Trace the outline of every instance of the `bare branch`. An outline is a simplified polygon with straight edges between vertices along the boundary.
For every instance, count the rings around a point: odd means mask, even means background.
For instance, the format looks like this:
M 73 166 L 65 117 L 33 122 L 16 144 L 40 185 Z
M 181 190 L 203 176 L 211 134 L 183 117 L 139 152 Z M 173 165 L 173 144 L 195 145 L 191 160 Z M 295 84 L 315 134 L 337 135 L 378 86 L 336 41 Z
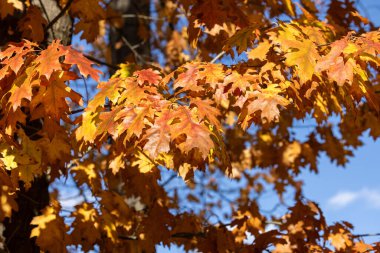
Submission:
M 120 30 L 114 27 L 113 29 L 118 33 L 122 41 L 130 50 L 133 53 L 137 60 L 138 60 L 143 64 L 147 64 L 147 61 L 137 52 L 135 48 L 125 37 Z
M 169 183 L 178 176 L 176 175 L 172 175 L 172 176 L 168 178 L 168 179 L 159 186 L 163 187 L 167 185 Z

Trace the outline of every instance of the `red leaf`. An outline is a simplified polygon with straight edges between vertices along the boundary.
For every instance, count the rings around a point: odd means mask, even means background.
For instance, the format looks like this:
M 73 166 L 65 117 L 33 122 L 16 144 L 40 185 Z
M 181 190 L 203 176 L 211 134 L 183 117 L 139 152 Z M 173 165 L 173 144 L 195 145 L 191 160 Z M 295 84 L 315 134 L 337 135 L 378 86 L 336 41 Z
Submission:
M 140 86 L 142 86 L 146 81 L 148 84 L 152 84 L 156 86 L 158 85 L 161 79 L 161 76 L 160 76 L 158 71 L 150 68 L 148 69 L 144 69 L 139 71 L 135 71 L 134 73 L 137 77 L 137 81 Z
M 84 77 L 88 78 L 89 74 L 94 80 L 99 81 L 99 77 L 102 72 L 100 70 L 96 69 L 91 66 L 94 63 L 88 59 L 81 53 L 75 50 L 69 46 L 61 46 L 65 53 L 65 58 L 64 63 L 69 64 L 76 64 L 80 72 Z

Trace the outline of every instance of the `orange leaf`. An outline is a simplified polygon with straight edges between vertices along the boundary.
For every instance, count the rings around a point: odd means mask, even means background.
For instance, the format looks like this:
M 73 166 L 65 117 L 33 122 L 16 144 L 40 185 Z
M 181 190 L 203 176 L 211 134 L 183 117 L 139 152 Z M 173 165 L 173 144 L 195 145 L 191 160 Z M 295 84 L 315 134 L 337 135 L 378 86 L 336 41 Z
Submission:
M 73 49 L 72 47 L 68 46 L 61 46 L 65 53 L 65 58 L 64 63 L 69 64 L 76 64 L 81 74 L 87 78 L 88 78 L 89 74 L 94 80 L 99 81 L 99 76 L 102 72 L 101 71 L 96 69 L 91 66 L 94 63 L 86 58 L 83 54 Z
M 47 48 L 47 49 L 42 51 L 40 55 L 35 60 L 38 64 L 36 68 L 37 71 L 42 75 L 46 76 L 47 79 L 50 79 L 51 76 L 54 71 L 58 71 L 62 70 L 61 64 L 59 59 L 60 57 L 65 55 L 65 52 L 61 50 L 61 46 L 59 41 L 53 41 Z
M 137 83 L 141 86 L 143 86 L 146 81 L 148 84 L 157 86 L 159 83 L 161 79 L 161 76 L 160 76 L 158 71 L 150 68 L 148 69 L 144 69 L 139 71 L 135 71 L 134 74 L 135 75 L 137 76 Z

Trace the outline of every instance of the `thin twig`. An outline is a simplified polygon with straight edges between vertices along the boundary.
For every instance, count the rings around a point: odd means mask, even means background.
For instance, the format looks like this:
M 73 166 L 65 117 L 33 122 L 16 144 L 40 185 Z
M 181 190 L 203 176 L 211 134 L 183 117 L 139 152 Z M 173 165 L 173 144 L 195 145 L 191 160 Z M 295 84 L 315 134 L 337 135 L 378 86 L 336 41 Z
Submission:
M 172 238 L 178 238 L 191 239 L 195 237 L 205 237 L 206 235 L 206 234 L 202 232 L 194 233 L 184 232 L 180 232 L 171 235 Z M 138 237 L 131 235 L 133 236 L 130 236 L 118 235 L 118 238 L 124 240 L 139 240 Z
M 210 63 L 214 63 L 223 56 L 223 55 L 227 52 L 223 51 L 221 52 L 214 58 L 210 61 Z
M 75 110 L 69 112 L 68 114 L 71 115 L 83 112 L 85 109 L 86 108 L 83 108 Z
M 172 175 L 172 176 L 168 178 L 168 179 L 159 186 L 163 187 L 167 185 L 169 183 L 178 176 L 176 175 Z
M 353 235 L 353 237 L 356 237 L 354 238 L 359 237 L 367 237 L 376 236 L 380 236 L 380 233 L 368 233 L 366 234 L 361 234 Z
M 31 202 L 36 205 L 40 205 L 41 204 L 37 201 L 33 199 L 27 195 L 21 192 L 19 192 L 18 195 L 30 201 Z
M 116 70 L 120 68 L 119 67 L 115 65 L 110 64 L 106 62 L 100 60 L 90 55 L 84 54 L 85 57 L 94 62 L 108 67 Z
M 50 23 L 50 19 L 45 7 L 42 1 L 43 0 L 39 0 L 39 1 L 41 8 L 45 15 L 48 22 Z M 53 29 L 52 28 L 52 33 L 53 39 L 56 39 L 56 37 Z M 46 31 L 48 30 L 46 27 Z
M 85 85 L 86 98 L 85 103 L 88 104 L 89 100 L 89 94 L 87 82 L 85 78 L 83 76 L 82 79 Z
M 55 18 L 52 18 L 54 19 L 50 21 L 46 28 L 46 30 L 49 30 L 65 13 L 67 11 L 74 0 L 68 0 L 67 4 L 65 6 Z
M 123 42 L 130 50 L 139 61 L 141 61 L 141 63 L 145 64 L 147 63 L 145 59 L 137 52 L 133 46 L 123 35 L 118 29 L 114 28 L 119 34 L 119 35 Z
M 124 14 L 120 16 L 123 18 L 136 18 L 150 20 L 165 20 L 165 18 L 161 18 L 148 16 L 144 15 L 136 14 Z
M 143 63 L 145 63 L 145 59 L 140 55 L 130 43 L 122 34 L 121 37 L 121 38 L 124 44 L 128 47 L 138 60 L 139 60 Z

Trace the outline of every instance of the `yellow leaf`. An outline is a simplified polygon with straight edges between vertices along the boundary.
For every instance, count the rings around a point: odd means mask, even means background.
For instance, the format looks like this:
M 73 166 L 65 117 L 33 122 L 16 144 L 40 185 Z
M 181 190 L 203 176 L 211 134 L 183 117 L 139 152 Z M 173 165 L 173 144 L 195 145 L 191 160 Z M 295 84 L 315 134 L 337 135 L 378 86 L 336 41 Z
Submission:
M 16 156 L 15 155 L 10 153 L 10 150 L 3 147 L 1 148 L 3 148 L 0 152 L 2 156 L 0 159 L 4 163 L 5 167 L 7 170 L 11 170 L 17 167 L 17 164 L 15 160 Z
M 285 63 L 289 66 L 297 66 L 298 70 L 298 75 L 302 84 L 306 82 L 311 79 L 315 71 L 316 62 L 320 57 L 315 44 L 310 40 L 298 41 L 295 40 L 291 41 L 287 41 L 283 44 L 290 49 L 285 56 L 286 58 Z
M 154 167 L 155 169 L 155 165 L 149 157 L 141 152 L 140 150 L 135 157 L 136 160 L 132 163 L 132 166 L 137 166 L 140 172 L 142 173 L 146 173 L 150 172 Z
M 294 17 L 295 15 L 294 8 L 291 0 L 282 0 L 284 3 L 286 7 L 286 8 L 290 14 L 290 15 Z
M 32 229 L 30 237 L 37 237 L 36 240 L 37 245 L 42 249 L 40 250 L 47 251 L 53 253 L 59 253 L 66 252 L 66 248 L 65 239 L 67 228 L 63 220 L 63 218 L 56 214 L 60 211 L 55 209 L 57 207 L 49 206 L 43 210 L 43 214 L 39 216 L 35 216 L 31 222 L 31 225 L 35 225 L 38 226 Z

